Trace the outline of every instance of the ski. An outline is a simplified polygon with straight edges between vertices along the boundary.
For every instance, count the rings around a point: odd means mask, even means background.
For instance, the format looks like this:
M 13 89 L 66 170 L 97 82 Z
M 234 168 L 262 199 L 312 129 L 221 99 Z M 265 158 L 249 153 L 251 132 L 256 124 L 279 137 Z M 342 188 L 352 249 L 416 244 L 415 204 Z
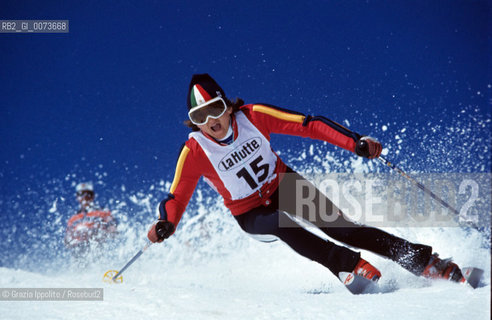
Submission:
M 478 287 L 482 278 L 482 276 L 484 272 L 482 269 L 473 267 L 466 267 L 461 269 L 461 271 L 463 275 L 463 277 L 466 281 L 465 283 L 469 284 L 474 289 Z
M 339 278 L 342 282 L 352 294 L 364 294 L 373 293 L 377 291 L 377 282 L 356 274 L 347 272 L 339 272 Z

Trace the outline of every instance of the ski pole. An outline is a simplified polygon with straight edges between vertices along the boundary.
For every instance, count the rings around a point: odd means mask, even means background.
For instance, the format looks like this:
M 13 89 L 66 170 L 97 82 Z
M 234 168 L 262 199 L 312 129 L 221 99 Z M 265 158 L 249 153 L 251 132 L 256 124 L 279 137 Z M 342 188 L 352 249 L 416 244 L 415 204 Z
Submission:
M 145 250 L 149 248 L 152 244 L 152 242 L 151 241 L 147 241 L 146 245 L 124 266 L 115 276 L 113 276 L 111 280 L 114 282 L 116 279 L 118 277 L 132 264 L 142 255 Z
M 448 209 L 457 215 L 461 214 L 457 210 L 439 197 L 429 189 L 406 173 L 395 165 L 384 158 L 380 156 L 378 159 L 381 162 L 397 172 L 401 175 L 406 178 L 423 191 L 431 196 L 434 200 L 438 201 L 441 205 Z

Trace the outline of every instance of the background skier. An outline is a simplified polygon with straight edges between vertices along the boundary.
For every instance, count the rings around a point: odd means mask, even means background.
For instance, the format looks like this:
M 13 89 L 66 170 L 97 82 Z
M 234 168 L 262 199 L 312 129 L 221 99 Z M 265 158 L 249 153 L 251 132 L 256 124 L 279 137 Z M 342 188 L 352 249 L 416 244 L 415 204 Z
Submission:
M 98 247 L 103 244 L 106 240 L 115 236 L 117 232 L 117 223 L 109 210 L 100 208 L 94 201 L 95 196 L 93 184 L 89 182 L 84 183 L 79 183 L 76 187 L 76 197 L 80 205 L 80 210 L 68 220 L 65 236 L 65 246 L 70 249 L 74 256 L 80 257 L 88 254 L 92 245 Z

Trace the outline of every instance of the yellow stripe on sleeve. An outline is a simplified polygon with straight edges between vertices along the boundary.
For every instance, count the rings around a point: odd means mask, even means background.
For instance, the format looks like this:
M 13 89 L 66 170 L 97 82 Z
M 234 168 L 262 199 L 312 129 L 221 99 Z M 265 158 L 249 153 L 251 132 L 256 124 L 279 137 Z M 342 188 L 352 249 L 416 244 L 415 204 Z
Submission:
M 181 152 L 177 162 L 175 173 L 175 175 L 171 186 L 170 193 L 173 194 L 179 183 L 181 176 L 184 163 L 190 150 L 187 146 L 184 146 Z
M 306 117 L 302 115 L 290 114 L 289 113 L 277 110 L 276 109 L 261 105 L 254 105 L 253 107 L 253 111 L 260 112 L 272 116 L 281 120 L 299 123 L 303 123 Z

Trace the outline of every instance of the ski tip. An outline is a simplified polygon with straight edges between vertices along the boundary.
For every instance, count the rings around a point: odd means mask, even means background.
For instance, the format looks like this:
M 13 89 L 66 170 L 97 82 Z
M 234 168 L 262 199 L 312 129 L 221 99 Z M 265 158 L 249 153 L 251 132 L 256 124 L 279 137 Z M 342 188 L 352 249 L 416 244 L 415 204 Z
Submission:
M 462 274 L 466 284 L 470 285 L 473 289 L 475 289 L 480 286 L 481 281 L 483 276 L 484 270 L 480 269 L 481 268 L 470 267 L 466 267 L 461 269 Z

